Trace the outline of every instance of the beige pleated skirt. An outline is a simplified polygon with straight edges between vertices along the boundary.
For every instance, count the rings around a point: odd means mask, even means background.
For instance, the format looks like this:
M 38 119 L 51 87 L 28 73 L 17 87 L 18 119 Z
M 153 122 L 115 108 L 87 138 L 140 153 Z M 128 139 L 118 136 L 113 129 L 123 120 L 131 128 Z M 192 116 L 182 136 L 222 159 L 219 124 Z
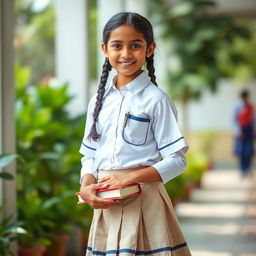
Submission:
M 167 255 L 176 256 L 190 256 L 191 254 L 183 236 L 174 210 L 170 199 L 162 183 L 158 182 L 152 183 L 141 183 L 142 193 L 136 196 L 122 200 L 108 209 L 94 209 L 94 214 L 89 235 L 88 244 L 86 254 L 87 256 L 96 255 L 119 255 L 123 256 L 142 255 L 167 256 Z M 113 170 L 109 171 L 99 171 L 99 179 L 110 174 L 129 172 L 134 170 Z

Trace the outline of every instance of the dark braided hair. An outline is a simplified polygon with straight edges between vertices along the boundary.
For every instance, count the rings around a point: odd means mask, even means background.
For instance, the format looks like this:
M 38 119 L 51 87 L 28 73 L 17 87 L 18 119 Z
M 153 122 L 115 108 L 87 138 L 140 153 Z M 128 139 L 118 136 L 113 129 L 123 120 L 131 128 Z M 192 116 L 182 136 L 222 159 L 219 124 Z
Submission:
M 152 56 L 146 58 L 148 73 L 148 74 L 150 78 L 152 83 L 153 83 L 157 86 L 155 73 L 154 62 L 154 54 L 150 55 Z
M 98 140 L 100 136 L 97 132 L 96 125 L 100 111 L 102 107 L 102 101 L 105 91 L 105 87 L 109 74 L 110 70 L 111 72 L 112 67 L 109 62 L 108 58 L 105 58 L 105 61 L 103 65 L 101 78 L 100 79 L 100 83 L 98 88 L 97 93 L 95 108 L 93 114 L 93 122 L 89 136 L 89 138 L 91 138 L 95 141 L 97 141 Z
M 103 30 L 103 42 L 106 47 L 111 33 L 111 32 L 118 27 L 124 25 L 129 25 L 131 26 L 143 35 L 147 43 L 147 46 L 154 42 L 154 39 L 152 26 L 148 20 L 144 17 L 136 13 L 128 12 L 122 12 L 113 16 L 106 24 Z M 97 93 L 96 102 L 95 108 L 93 114 L 93 122 L 90 133 L 88 137 L 93 139 L 95 141 L 99 140 L 100 135 L 97 131 L 96 126 L 97 120 L 102 107 L 102 102 L 109 73 L 112 68 L 110 64 L 108 59 L 106 58 L 104 63 L 101 77 L 100 82 Z M 154 53 L 150 57 L 146 57 L 147 66 L 148 72 L 151 82 L 157 85 L 156 81 L 154 63 Z

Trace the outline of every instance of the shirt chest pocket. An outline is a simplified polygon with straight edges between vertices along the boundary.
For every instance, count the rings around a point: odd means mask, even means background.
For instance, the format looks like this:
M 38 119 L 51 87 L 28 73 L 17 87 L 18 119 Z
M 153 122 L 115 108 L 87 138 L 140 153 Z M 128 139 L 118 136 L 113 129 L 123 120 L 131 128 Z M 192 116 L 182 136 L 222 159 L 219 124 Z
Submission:
M 137 116 L 127 113 L 125 116 L 122 134 L 123 139 L 128 143 L 136 146 L 140 146 L 145 144 L 146 142 L 149 130 L 150 122 L 150 118 L 148 117 L 143 117 Z

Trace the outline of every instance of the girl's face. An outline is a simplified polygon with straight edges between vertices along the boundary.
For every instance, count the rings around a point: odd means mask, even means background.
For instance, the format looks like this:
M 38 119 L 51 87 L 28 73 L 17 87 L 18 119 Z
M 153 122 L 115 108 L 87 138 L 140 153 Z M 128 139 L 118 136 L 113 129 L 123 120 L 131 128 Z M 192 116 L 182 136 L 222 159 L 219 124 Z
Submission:
M 130 82 L 140 73 L 141 69 L 145 62 L 145 58 L 150 56 L 153 54 L 155 47 L 154 41 L 151 45 L 147 46 L 147 42 L 144 38 L 143 34 L 139 32 L 129 25 L 122 25 L 112 31 L 109 38 L 108 45 L 102 44 L 102 49 L 106 57 L 108 58 L 111 65 L 116 70 L 118 74 L 117 81 L 117 88 Z

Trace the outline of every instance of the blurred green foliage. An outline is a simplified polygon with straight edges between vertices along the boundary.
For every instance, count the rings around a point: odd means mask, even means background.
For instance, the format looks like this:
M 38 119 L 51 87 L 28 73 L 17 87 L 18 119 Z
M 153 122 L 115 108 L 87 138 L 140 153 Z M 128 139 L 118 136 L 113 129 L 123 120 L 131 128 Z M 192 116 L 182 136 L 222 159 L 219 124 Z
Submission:
M 15 38 L 15 57 L 17 62 L 21 63 L 22 66 L 29 66 L 32 71 L 29 83 L 35 83 L 47 76 L 53 76 L 55 71 L 55 65 L 54 56 L 55 52 L 54 47 L 55 25 L 55 9 L 51 3 L 39 11 L 33 8 L 34 4 L 34 0 L 16 0 L 15 3 L 16 25 Z
M 187 161 L 187 167 L 183 175 L 184 175 L 185 178 L 187 182 L 191 182 L 199 185 L 201 181 L 204 171 L 206 171 L 208 167 L 208 161 L 207 157 L 203 154 L 198 152 L 195 152 L 190 150 L 186 155 Z
M 239 21 L 242 25 L 247 27 L 251 34 L 251 38 L 246 38 L 236 37 L 231 45 L 223 42 L 223 47 L 217 52 L 217 56 L 220 69 L 225 75 L 229 77 L 233 77 L 236 81 L 240 82 L 244 82 L 247 80 L 252 79 L 256 77 L 256 61 L 254 52 L 256 48 L 256 22 L 250 21 L 250 25 L 249 23 L 244 21 Z
M 49 0 L 49 4 L 39 10 L 34 9 L 34 0 L 16 0 L 15 3 L 16 25 L 15 42 L 15 57 L 17 62 L 24 66 L 29 66 L 32 71 L 28 83 L 35 84 L 42 80 L 55 76 L 55 39 L 56 33 L 55 29 L 56 15 L 56 8 L 53 0 Z M 90 62 L 89 69 L 90 67 L 89 73 L 90 79 L 97 79 L 97 58 L 94 57 L 97 56 L 98 42 L 96 25 L 97 21 L 97 1 L 89 0 L 88 6 L 89 6 L 88 12 L 89 46 L 89 58 Z
M 23 223 L 15 221 L 15 219 L 14 215 L 10 215 L 6 217 L 1 217 L 0 224 L 0 255 L 3 256 L 14 256 L 11 249 L 11 243 L 16 240 L 20 237 L 26 235 L 27 231 L 22 227 Z M 0 209 L 0 214 L 2 214 L 3 208 L 2 206 Z
M 28 232 L 22 227 L 23 223 L 21 222 L 16 222 L 14 214 L 6 216 L 2 216 L 3 214 L 4 206 L 0 206 L 0 216 L 1 214 L 0 223 L 0 255 L 5 256 L 14 255 L 11 250 L 11 242 L 26 234 Z M 14 160 L 18 158 L 17 154 L 4 153 L 6 154 L 0 154 L 0 169 L 6 167 L 11 164 Z M 13 180 L 13 176 L 10 173 L 1 171 L 0 174 L 0 178 L 8 180 Z
M 25 243 L 33 237 L 38 241 L 48 241 L 46 239 L 57 236 L 64 232 L 68 232 L 72 224 L 76 224 L 85 228 L 89 221 L 84 216 L 90 209 L 88 206 L 76 207 L 77 197 L 73 194 L 79 189 L 80 163 L 81 155 L 78 153 L 84 128 L 85 114 L 72 118 L 66 110 L 67 104 L 71 101 L 72 97 L 67 94 L 67 84 L 61 85 L 43 84 L 39 84 L 35 86 L 28 85 L 30 69 L 16 64 L 15 70 L 16 92 L 16 120 L 17 142 L 17 152 L 26 161 L 17 164 L 17 178 L 18 202 L 19 219 L 25 223 L 24 226 L 28 231 L 28 239 L 23 239 L 22 243 Z
M 166 54 L 169 58 L 168 77 L 169 87 L 172 97 L 179 99 L 185 104 L 189 99 L 198 99 L 204 90 L 209 89 L 214 92 L 217 88 L 217 80 L 225 75 L 232 75 L 232 73 L 224 70 L 225 63 L 220 64 L 220 59 L 232 59 L 231 55 L 232 47 L 237 48 L 236 41 L 242 40 L 244 43 L 252 37 L 250 31 L 245 24 L 239 23 L 231 17 L 220 15 L 213 15 L 208 11 L 215 7 L 216 2 L 212 0 L 184 0 L 176 1 L 170 4 L 163 0 L 150 1 L 153 5 L 151 14 L 156 20 L 156 24 L 162 24 L 163 31 L 162 36 L 165 40 L 169 50 Z M 230 67 L 244 63 L 244 53 L 236 51 L 236 61 Z M 248 61 L 245 65 L 251 65 Z

